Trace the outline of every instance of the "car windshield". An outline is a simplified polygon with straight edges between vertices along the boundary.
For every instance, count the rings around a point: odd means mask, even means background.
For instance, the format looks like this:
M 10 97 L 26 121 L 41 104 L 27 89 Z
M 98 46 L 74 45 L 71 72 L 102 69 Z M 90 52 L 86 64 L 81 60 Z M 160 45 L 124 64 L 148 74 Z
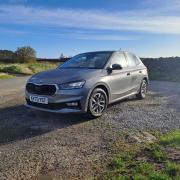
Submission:
M 73 57 L 69 60 L 67 61 L 58 68 L 79 68 L 96 69 L 102 69 L 105 65 L 112 53 L 113 52 L 92 52 L 88 53 L 85 53 L 77 55 Z

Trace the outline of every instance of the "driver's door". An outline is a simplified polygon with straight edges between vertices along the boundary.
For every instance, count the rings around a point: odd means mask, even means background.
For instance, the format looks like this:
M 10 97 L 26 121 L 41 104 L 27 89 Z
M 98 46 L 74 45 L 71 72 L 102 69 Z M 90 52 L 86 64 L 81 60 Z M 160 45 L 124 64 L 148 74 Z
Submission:
M 125 57 L 123 52 L 118 52 L 114 53 L 110 60 L 109 67 L 112 67 L 113 64 L 119 64 L 122 68 L 123 69 L 113 70 L 110 74 L 109 72 L 108 78 L 109 82 L 108 84 L 110 88 L 111 98 L 111 102 L 112 102 L 125 96 L 128 95 L 131 88 L 130 87 L 130 83 L 131 79 L 127 61 Z

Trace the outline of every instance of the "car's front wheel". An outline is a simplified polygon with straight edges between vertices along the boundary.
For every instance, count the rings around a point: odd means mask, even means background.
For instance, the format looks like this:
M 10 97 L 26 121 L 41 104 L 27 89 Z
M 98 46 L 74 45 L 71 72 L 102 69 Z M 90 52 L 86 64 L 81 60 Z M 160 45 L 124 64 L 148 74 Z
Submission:
M 146 97 L 148 84 L 146 80 L 143 80 L 141 84 L 139 93 L 136 95 L 138 99 L 144 99 Z
M 97 118 L 95 117 L 100 117 L 107 108 L 108 100 L 106 92 L 102 89 L 101 88 L 97 88 L 95 89 L 94 89 L 90 96 L 88 106 L 88 115 L 90 115 L 90 117 Z

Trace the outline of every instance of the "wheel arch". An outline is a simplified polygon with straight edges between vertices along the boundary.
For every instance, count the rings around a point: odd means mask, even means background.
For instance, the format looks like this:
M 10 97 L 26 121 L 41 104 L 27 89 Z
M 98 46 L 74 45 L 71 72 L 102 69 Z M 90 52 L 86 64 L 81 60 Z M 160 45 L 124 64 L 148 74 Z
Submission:
M 109 103 L 110 97 L 110 90 L 108 86 L 104 83 L 98 83 L 94 85 L 89 92 L 87 97 L 86 104 L 86 112 L 88 108 L 88 104 L 91 93 L 95 90 L 93 89 L 99 88 L 103 89 L 106 93 L 108 99 L 108 103 Z
M 146 84 L 149 84 L 149 80 L 148 77 L 144 77 L 143 80 L 144 80 L 148 83 Z

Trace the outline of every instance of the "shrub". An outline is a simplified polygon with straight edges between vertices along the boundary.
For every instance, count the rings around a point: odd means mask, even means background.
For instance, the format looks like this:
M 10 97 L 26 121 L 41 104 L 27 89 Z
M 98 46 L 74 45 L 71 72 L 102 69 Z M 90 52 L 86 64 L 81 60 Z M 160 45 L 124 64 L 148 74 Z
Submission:
M 19 67 L 15 65 L 11 65 L 11 66 L 4 67 L 2 70 L 1 68 L 1 72 L 12 73 L 17 73 L 21 72 L 21 68 L 19 68 Z

